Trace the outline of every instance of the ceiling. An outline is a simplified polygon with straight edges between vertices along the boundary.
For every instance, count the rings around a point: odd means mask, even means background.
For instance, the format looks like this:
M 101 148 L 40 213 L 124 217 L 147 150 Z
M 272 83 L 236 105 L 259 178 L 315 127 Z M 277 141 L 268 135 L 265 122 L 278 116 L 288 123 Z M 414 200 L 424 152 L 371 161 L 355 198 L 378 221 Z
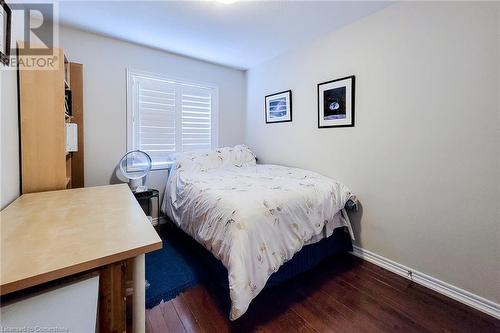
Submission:
M 240 69 L 248 69 L 302 44 L 328 33 L 388 6 L 390 2 L 362 1 L 239 1 L 229 4 L 224 3 L 232 0 L 204 1 L 64 1 L 59 3 L 60 23 L 66 25 L 155 48 Z

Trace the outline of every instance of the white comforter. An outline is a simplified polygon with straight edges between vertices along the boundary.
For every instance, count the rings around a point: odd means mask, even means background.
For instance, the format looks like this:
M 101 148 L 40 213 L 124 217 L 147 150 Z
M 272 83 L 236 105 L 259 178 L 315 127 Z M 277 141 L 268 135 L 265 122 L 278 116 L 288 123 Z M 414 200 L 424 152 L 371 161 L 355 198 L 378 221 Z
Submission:
M 234 320 L 244 314 L 253 298 L 262 290 L 270 276 L 305 245 L 329 236 L 336 227 L 346 226 L 351 230 L 344 206 L 349 199 L 356 201 L 355 197 L 345 185 L 316 173 L 305 170 L 274 165 L 256 165 L 254 156 L 246 146 L 237 146 L 233 148 L 223 148 L 213 152 L 184 154 L 176 160 L 168 180 L 162 209 L 176 224 L 200 243 L 222 262 L 228 271 L 230 295 L 232 303 L 230 319 Z

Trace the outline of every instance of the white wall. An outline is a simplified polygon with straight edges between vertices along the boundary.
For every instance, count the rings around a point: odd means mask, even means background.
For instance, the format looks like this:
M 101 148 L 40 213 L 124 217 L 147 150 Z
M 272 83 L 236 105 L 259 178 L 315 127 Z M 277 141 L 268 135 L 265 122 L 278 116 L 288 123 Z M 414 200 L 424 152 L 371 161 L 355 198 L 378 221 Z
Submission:
M 290 165 L 313 170 L 344 182 L 359 196 L 363 209 L 352 217 L 359 244 L 364 248 L 494 301 L 500 302 L 500 166 L 499 103 L 500 81 L 500 5 L 496 3 L 479 3 L 415 2 L 396 4 L 316 41 L 249 70 L 247 74 L 247 126 L 246 140 L 262 162 Z M 356 123 L 354 128 L 317 129 L 317 110 L 316 83 L 356 74 Z M 293 91 L 293 122 L 266 125 L 264 119 L 264 95 L 288 89 Z
M 0 171 L 1 182 L 0 195 L 0 209 L 2 209 L 19 196 L 20 185 L 19 180 L 19 154 L 18 121 L 17 90 L 17 72 L 14 70 L 6 70 L 0 64 L 0 152 L 1 156 Z
M 83 63 L 84 69 L 84 113 L 85 157 L 85 186 L 109 184 L 112 179 L 115 167 L 119 160 L 126 151 L 126 67 L 191 80 L 216 84 L 219 88 L 219 146 L 242 143 L 244 135 L 246 81 L 244 72 L 141 46 L 65 27 L 60 27 L 60 43 L 71 61 Z M 147 184 L 163 191 L 166 180 L 166 171 L 152 171 L 148 177 Z

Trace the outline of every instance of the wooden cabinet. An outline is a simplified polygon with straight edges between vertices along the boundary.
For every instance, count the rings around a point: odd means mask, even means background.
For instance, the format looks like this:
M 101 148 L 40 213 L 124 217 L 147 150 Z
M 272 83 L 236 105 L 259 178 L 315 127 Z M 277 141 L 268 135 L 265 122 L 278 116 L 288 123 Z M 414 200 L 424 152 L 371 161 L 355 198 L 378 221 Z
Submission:
M 35 69 L 19 65 L 19 89 L 21 172 L 21 193 L 27 193 L 78 187 L 83 187 L 83 68 L 81 64 L 68 62 L 63 49 L 55 49 L 54 53 L 58 60 L 53 69 Z M 66 153 L 66 122 L 76 123 L 78 127 L 78 152 Z M 65 113 L 65 96 L 69 92 L 72 97 L 70 102 L 73 113 L 69 115 Z
M 83 107 L 83 64 L 70 62 L 70 79 L 72 111 L 72 122 L 77 124 L 78 128 L 78 151 L 71 153 L 71 182 L 72 188 L 79 188 L 84 187 L 84 130 Z

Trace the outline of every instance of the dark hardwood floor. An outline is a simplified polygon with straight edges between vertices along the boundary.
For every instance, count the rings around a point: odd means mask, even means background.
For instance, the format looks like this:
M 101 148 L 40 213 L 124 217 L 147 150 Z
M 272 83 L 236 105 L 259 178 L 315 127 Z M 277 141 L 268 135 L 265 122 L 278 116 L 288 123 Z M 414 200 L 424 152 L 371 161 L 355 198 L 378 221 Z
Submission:
M 312 271 L 303 274 L 280 286 L 265 290 L 254 300 L 246 314 L 235 322 L 228 321 L 229 301 L 227 292 L 208 284 L 190 289 L 176 298 L 146 311 L 146 333 L 159 332 L 299 332 L 500 332 L 500 321 L 396 275 L 370 263 L 349 255 L 333 257 Z

